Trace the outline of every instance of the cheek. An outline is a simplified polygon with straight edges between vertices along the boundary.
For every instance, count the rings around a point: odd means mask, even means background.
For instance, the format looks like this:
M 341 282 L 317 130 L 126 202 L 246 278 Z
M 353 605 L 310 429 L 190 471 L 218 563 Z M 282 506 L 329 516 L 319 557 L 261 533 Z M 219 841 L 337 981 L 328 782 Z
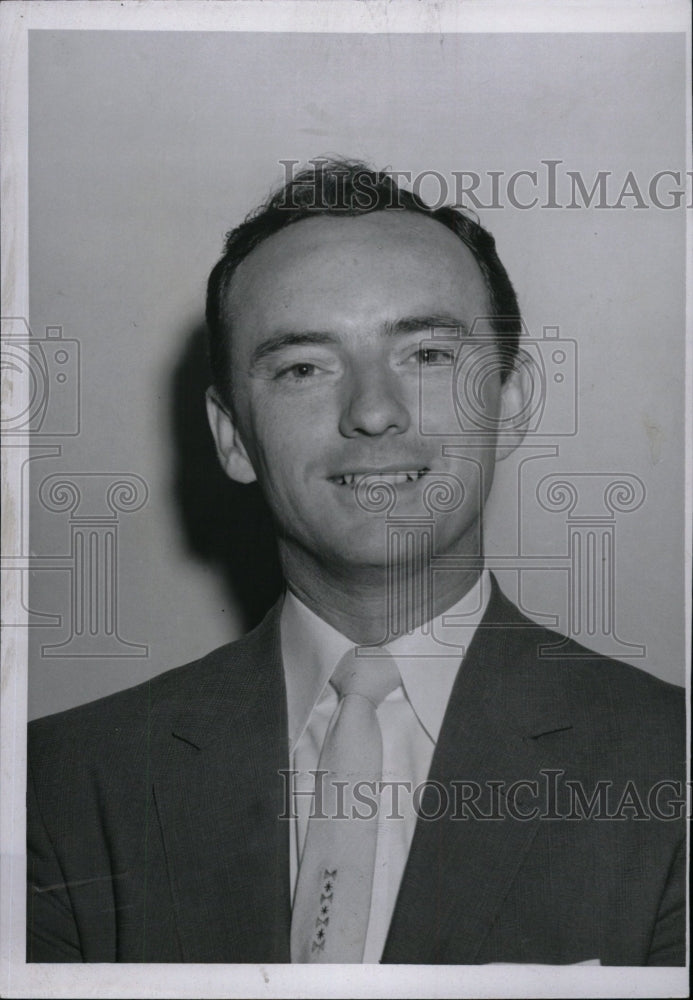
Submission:
M 285 448 L 298 451 L 305 450 L 310 451 L 310 441 L 319 440 L 335 424 L 334 414 L 338 405 L 335 388 L 325 386 L 321 391 L 304 389 L 282 394 L 271 392 L 258 393 L 248 406 L 250 429 L 253 439 L 263 443 L 264 449 L 281 454 Z
M 458 445 L 450 445 L 448 452 L 450 456 L 450 470 L 462 485 L 463 499 L 462 507 L 466 510 L 477 510 L 482 505 L 489 486 L 489 477 L 493 475 L 493 464 L 492 454 L 488 448 L 465 448 Z
M 249 425 L 249 440 L 253 443 L 248 449 L 256 472 L 263 486 L 271 493 L 278 496 L 290 494 L 303 481 L 306 468 L 318 451 L 318 444 L 322 422 L 290 407 L 282 406 L 261 405 L 253 409 L 253 415 Z
M 499 360 L 496 350 L 486 347 L 472 351 L 464 357 L 462 364 L 456 370 L 452 386 L 455 407 L 461 420 L 466 427 L 485 432 L 494 432 L 499 411 L 500 388 Z

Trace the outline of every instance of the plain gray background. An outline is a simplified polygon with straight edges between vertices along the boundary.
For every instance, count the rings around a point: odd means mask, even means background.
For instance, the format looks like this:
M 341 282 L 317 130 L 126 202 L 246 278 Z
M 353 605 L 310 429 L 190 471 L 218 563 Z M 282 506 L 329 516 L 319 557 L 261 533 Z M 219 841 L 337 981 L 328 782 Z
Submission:
M 35 627 L 30 636 L 30 717 L 52 712 L 131 685 L 234 638 L 253 623 L 276 591 L 264 518 L 253 495 L 226 485 L 217 471 L 202 420 L 203 368 L 201 334 L 205 282 L 227 232 L 283 178 L 279 161 L 336 152 L 409 172 L 541 170 L 541 159 L 562 159 L 562 170 L 582 171 L 589 188 L 598 170 L 613 171 L 615 194 L 629 170 L 645 186 L 658 170 L 685 170 L 685 42 L 681 35 L 369 35 L 34 31 L 30 35 L 30 323 L 35 336 L 55 324 L 80 343 L 82 424 L 79 435 L 58 440 L 62 453 L 31 462 L 31 556 L 39 560 L 70 553 L 68 517 L 48 511 L 36 499 L 39 483 L 53 473 L 134 473 L 147 481 L 149 502 L 119 521 L 118 625 L 122 638 L 148 647 L 145 657 L 62 658 L 42 655 L 42 647 L 66 639 L 73 579 L 68 568 L 34 569 L 27 600 L 32 611 L 62 615 L 62 625 Z M 531 334 L 553 325 L 578 344 L 579 425 L 577 435 L 559 440 L 560 455 L 542 459 L 523 484 L 521 549 L 535 556 L 537 569 L 522 576 L 523 607 L 556 617 L 557 627 L 566 629 L 567 577 L 546 559 L 566 551 L 566 519 L 530 503 L 537 480 L 552 472 L 632 473 L 645 483 L 646 501 L 617 521 L 617 626 L 621 639 L 646 646 L 646 655 L 631 661 L 677 684 L 684 680 L 684 441 L 685 210 L 638 209 L 520 210 L 509 206 L 480 212 L 512 277 Z M 487 551 L 501 556 L 518 552 L 518 472 L 525 452 L 499 465 L 487 522 Z M 509 596 L 518 597 L 518 578 L 511 570 L 500 576 Z M 609 651 L 601 636 L 581 640 Z

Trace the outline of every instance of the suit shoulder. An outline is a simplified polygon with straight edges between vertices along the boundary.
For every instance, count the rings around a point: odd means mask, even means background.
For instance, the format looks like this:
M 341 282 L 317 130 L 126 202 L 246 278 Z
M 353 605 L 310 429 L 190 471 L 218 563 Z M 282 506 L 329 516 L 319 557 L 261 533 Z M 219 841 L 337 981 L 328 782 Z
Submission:
M 258 649 L 271 638 L 274 617 L 271 612 L 257 628 L 238 639 L 214 650 L 199 659 L 163 672 L 139 684 L 67 710 L 37 719 L 29 723 L 28 732 L 30 758 L 35 759 L 46 753 L 52 756 L 61 743 L 67 746 L 78 743 L 83 747 L 93 739 L 101 743 L 108 735 L 130 745 L 136 745 L 160 718 L 169 717 L 178 710 L 213 703 L 220 686 L 233 697 L 234 684 L 241 685 L 248 676 L 248 667 L 261 670 L 262 660 Z
M 577 643 L 567 639 L 561 659 L 548 659 L 546 669 L 555 676 L 583 731 L 601 732 L 608 743 L 632 760 L 644 751 L 649 756 L 652 767 L 658 762 L 668 762 L 667 767 L 677 770 L 684 760 L 686 741 L 686 702 L 684 689 L 661 679 L 641 668 L 589 650 Z M 555 643 L 557 634 L 547 631 Z
M 577 707 L 596 724 L 603 723 L 613 730 L 647 733 L 661 733 L 664 739 L 680 740 L 685 732 L 685 690 L 679 686 L 664 680 L 642 668 L 587 648 L 576 641 L 535 622 L 520 611 L 505 596 L 501 595 L 499 620 L 494 624 L 507 627 L 505 643 L 509 660 L 525 664 L 526 680 L 535 681 L 560 694 L 572 707 Z
M 549 630 L 543 630 L 553 644 L 557 638 L 564 639 L 560 654 L 547 656 L 547 663 L 563 671 L 568 682 L 601 696 L 622 700 L 624 707 L 637 704 L 650 706 L 650 712 L 677 713 L 685 709 L 685 688 L 662 679 L 643 668 L 611 657 L 585 647 L 573 640 L 565 638 Z
M 515 633 L 523 644 L 533 646 L 540 659 L 551 665 L 571 666 L 576 668 L 583 664 L 589 671 L 613 668 L 613 678 L 622 683 L 643 683 L 670 694 L 683 694 L 683 688 L 659 678 L 645 670 L 589 648 L 557 631 L 540 624 L 523 612 L 504 594 L 498 589 L 495 620 L 491 624 L 492 628 L 506 627 L 510 634 Z

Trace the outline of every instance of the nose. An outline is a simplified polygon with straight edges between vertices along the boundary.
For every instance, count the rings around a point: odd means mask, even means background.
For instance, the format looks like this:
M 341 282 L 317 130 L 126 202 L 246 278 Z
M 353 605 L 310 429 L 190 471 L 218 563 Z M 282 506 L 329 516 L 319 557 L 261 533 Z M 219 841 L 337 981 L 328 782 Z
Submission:
M 347 437 L 370 436 L 374 437 L 390 433 L 394 434 L 403 433 L 410 427 L 411 416 L 402 395 L 402 389 L 395 374 L 374 362 L 363 364 L 351 371 L 346 387 L 346 392 L 340 416 L 340 432 Z

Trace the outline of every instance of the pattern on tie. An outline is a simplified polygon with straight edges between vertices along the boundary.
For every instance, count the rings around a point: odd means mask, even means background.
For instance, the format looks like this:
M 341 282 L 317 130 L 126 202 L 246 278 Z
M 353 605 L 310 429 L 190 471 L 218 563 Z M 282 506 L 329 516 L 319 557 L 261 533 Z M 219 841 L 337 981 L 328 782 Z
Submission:
M 401 681 L 393 658 L 381 649 L 373 650 L 370 657 L 364 648 L 349 650 L 338 665 L 330 681 L 340 697 L 323 745 L 317 770 L 326 772 L 323 784 L 322 812 L 310 817 L 297 883 L 292 922 L 291 949 L 293 962 L 362 962 L 369 916 L 377 834 L 377 814 L 361 819 L 354 809 L 353 790 L 358 781 L 373 782 L 374 796 L 382 774 L 382 739 L 376 712 L 377 706 Z
M 324 950 L 331 905 L 337 873 L 336 869 L 330 871 L 325 869 L 323 873 L 323 883 L 320 895 L 320 901 L 319 914 L 316 920 L 316 929 L 311 944 L 311 953 Z

